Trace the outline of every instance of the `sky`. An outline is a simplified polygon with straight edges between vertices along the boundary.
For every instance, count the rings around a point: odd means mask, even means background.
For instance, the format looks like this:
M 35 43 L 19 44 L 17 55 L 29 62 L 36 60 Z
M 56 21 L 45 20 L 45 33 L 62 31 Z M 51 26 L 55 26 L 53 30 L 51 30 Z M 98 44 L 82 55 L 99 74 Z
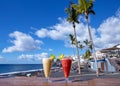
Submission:
M 66 21 L 66 20 L 68 16 L 65 11 L 65 8 L 69 7 L 69 1 L 71 0 L 0 0 L 0 38 L 0 64 L 40 64 L 42 58 L 51 56 L 50 55 L 50 54 L 54 54 L 57 58 L 60 54 L 64 54 L 66 56 L 74 56 L 75 54 L 75 50 L 72 46 L 69 38 L 69 34 L 73 34 L 73 31 L 72 24 Z M 91 31 L 95 46 L 96 51 L 99 50 L 106 48 L 111 47 L 117 44 L 120 44 L 120 0 L 96 0 L 94 3 L 93 11 L 94 10 L 96 14 L 94 15 L 90 15 L 89 18 L 89 22 Z M 89 38 L 87 27 L 84 16 L 80 16 L 79 21 L 81 22 L 78 24 L 76 24 L 77 38 L 80 41 L 82 41 Z M 76 3 L 77 3 L 77 0 L 72 0 Z M 79 51 L 80 55 L 82 54 L 82 51 Z

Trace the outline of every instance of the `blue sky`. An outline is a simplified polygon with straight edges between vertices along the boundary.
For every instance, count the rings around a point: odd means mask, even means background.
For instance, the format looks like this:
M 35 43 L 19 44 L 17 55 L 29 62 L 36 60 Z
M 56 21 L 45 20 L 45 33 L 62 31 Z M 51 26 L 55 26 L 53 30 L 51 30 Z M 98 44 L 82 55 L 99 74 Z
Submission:
M 73 33 L 73 29 L 71 24 L 66 21 L 67 15 L 65 12 L 65 8 L 69 6 L 69 0 L 18 0 L 0 0 L 0 38 L 0 62 L 1 64 L 12 63 L 30 63 L 28 64 L 37 63 L 41 63 L 41 58 L 46 57 L 47 57 L 51 54 L 55 54 L 57 56 L 63 53 L 66 55 L 74 55 L 73 49 L 71 46 L 70 41 L 68 35 L 71 33 Z M 97 15 L 91 15 L 89 16 L 89 20 L 90 26 L 96 49 L 97 50 L 110 47 L 116 44 L 120 43 L 120 13 L 120 1 L 118 0 L 96 0 L 94 3 L 94 8 L 93 8 L 96 14 Z M 77 24 L 76 27 L 78 38 L 78 40 L 82 41 L 87 38 L 88 38 L 87 26 L 84 22 L 84 17 L 80 17 L 80 24 Z M 76 2 L 78 1 L 76 0 L 72 0 Z

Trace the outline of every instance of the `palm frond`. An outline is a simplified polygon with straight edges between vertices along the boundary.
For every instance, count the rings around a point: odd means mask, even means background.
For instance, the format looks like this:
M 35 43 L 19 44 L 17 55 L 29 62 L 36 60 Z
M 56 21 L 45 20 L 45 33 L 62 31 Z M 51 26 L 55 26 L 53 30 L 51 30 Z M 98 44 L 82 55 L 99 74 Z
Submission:
M 69 34 L 69 37 L 71 41 L 72 45 L 75 45 L 75 37 L 71 34 Z
M 70 8 L 66 8 L 65 10 L 68 15 L 70 12 Z
M 81 43 L 79 46 L 79 47 L 81 50 L 85 47 L 85 45 L 84 47 Z
M 72 22 L 76 23 L 79 23 L 78 19 L 79 15 L 79 14 L 76 9 L 75 9 L 71 6 L 75 6 L 75 4 L 73 5 L 72 3 L 69 8 L 65 8 L 67 9 L 65 10 L 68 15 L 68 17 L 67 21 L 74 23 Z
M 91 55 L 91 54 L 90 50 L 87 50 L 84 55 L 84 59 L 88 59 Z
M 90 51 L 91 50 L 93 50 L 93 47 L 91 43 L 89 46 Z
M 93 10 L 89 10 L 88 13 L 89 14 L 94 14 L 95 16 L 95 12 Z
M 87 39 L 83 41 L 85 44 L 86 45 L 90 44 L 89 43 L 88 39 Z

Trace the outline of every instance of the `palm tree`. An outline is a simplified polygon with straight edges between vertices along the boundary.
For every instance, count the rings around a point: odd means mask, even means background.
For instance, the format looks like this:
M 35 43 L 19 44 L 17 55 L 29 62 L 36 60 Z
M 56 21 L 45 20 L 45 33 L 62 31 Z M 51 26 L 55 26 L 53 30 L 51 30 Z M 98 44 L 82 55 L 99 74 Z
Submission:
M 75 37 L 71 34 L 69 34 L 69 37 L 71 41 L 72 46 L 76 45 L 75 44 Z M 74 48 L 73 46 L 73 51 L 75 57 L 75 53 Z
M 82 51 L 85 46 L 84 45 L 80 43 L 79 46 L 80 50 Z M 80 58 L 83 58 L 83 54 L 82 57 Z
M 93 49 L 93 48 L 90 40 L 89 42 L 87 38 L 86 40 L 83 41 L 85 45 L 89 50 L 90 48 L 91 53 Z
M 83 44 L 79 43 L 79 47 L 81 51 L 82 51 L 82 50 L 85 46 Z
M 85 47 L 85 45 L 84 47 L 81 43 L 79 46 L 79 47 L 81 50 Z
M 89 59 L 90 55 L 91 57 L 92 49 L 92 45 L 90 41 L 89 42 L 87 38 L 86 40 L 83 41 L 86 47 L 86 51 L 84 57 L 85 59 Z
M 70 38 L 72 46 L 73 45 L 77 44 L 76 43 L 75 37 L 71 34 L 69 34 L 69 38 Z M 80 42 L 81 41 L 77 41 L 78 45 Z
M 72 46 L 73 45 L 75 45 L 75 37 L 71 34 L 69 34 L 69 38 L 70 38 Z
M 89 43 L 88 39 L 87 39 L 83 41 L 86 46 L 88 47 L 90 45 L 90 41 Z
M 92 10 L 93 6 L 93 0 L 78 0 L 78 5 L 76 4 L 72 5 L 73 8 L 76 9 L 79 14 L 84 14 L 86 19 L 86 22 L 88 27 L 88 31 L 90 39 L 90 41 L 92 45 L 94 52 L 95 52 L 94 44 L 93 41 L 90 28 L 89 25 L 88 18 L 89 14 L 94 14 L 96 13 Z M 96 73 L 98 77 L 98 66 L 96 58 L 96 55 L 94 55 L 94 57 L 96 65 Z
M 81 74 L 80 65 L 80 61 L 78 49 L 78 43 L 76 33 L 76 27 L 75 23 L 79 23 L 78 19 L 79 15 L 76 10 L 72 7 L 72 2 L 70 6 L 70 7 L 66 9 L 66 11 L 68 15 L 67 22 L 68 20 L 71 24 L 72 23 L 74 30 L 75 41 L 76 51 L 76 55 L 78 59 L 78 70 L 79 72 L 77 73 Z

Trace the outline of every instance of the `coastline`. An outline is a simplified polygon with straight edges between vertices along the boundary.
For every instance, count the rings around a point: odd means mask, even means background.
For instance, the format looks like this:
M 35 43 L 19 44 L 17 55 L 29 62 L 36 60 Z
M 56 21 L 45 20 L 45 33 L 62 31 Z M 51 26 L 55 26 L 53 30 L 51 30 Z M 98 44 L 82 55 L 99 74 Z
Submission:
M 44 73 L 43 74 L 43 69 L 42 68 L 40 69 L 28 70 L 24 71 L 20 71 L 12 72 L 4 73 L 0 73 L 0 78 L 14 77 L 19 76 L 21 76 L 30 77 L 26 75 L 29 74 L 31 75 L 29 76 L 32 76 L 43 77 Z M 57 69 L 61 69 L 58 67 L 53 67 L 52 66 L 51 71 L 54 72 L 53 70 Z M 40 75 L 38 74 L 41 73 Z

